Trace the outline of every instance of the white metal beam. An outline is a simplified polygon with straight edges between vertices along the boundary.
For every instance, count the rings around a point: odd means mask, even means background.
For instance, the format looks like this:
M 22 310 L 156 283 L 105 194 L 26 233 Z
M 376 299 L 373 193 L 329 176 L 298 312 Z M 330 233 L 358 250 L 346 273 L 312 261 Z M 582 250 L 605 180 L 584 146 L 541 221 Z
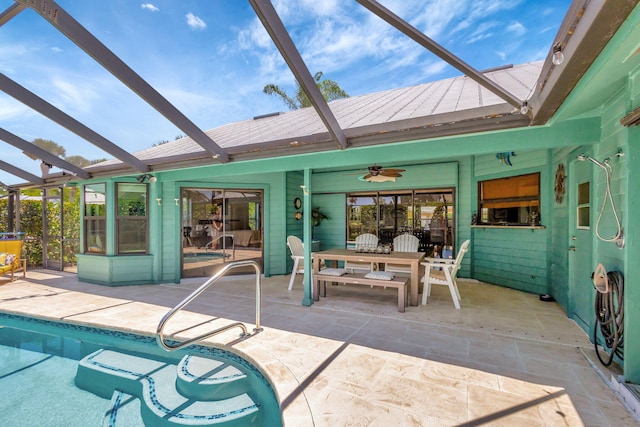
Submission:
M 221 162 L 225 163 L 229 161 L 229 155 L 202 130 L 174 106 L 79 23 L 61 7 L 52 0 L 14 0 L 34 10 L 104 67 L 134 92 L 165 117 Z
M 137 158 L 123 149 L 62 111 L 10 79 L 2 73 L 0 73 L 0 89 L 9 95 L 54 121 L 76 134 L 141 172 L 145 172 L 149 171 L 148 166 Z
M 10 164 L 0 160 L 0 169 L 1 169 L 11 174 L 19 177 L 31 183 L 35 184 L 40 185 L 44 184 L 44 179 L 23 170 Z
M 66 171 L 83 179 L 88 179 L 91 175 L 86 171 L 54 155 L 32 143 L 29 142 L 2 128 L 0 128 L 0 139 L 8 143 L 21 150 L 26 152 L 47 163 L 58 167 Z
M 317 86 L 313 78 L 280 18 L 270 1 L 264 0 L 249 0 L 250 3 L 300 85 L 309 98 L 313 106 L 330 133 L 333 139 L 337 141 L 341 149 L 347 148 L 347 139 L 337 120 Z
M 519 99 L 462 60 L 417 29 L 374 0 L 357 0 L 360 4 L 391 25 L 460 71 L 467 76 L 516 108 L 521 108 L 524 101 Z

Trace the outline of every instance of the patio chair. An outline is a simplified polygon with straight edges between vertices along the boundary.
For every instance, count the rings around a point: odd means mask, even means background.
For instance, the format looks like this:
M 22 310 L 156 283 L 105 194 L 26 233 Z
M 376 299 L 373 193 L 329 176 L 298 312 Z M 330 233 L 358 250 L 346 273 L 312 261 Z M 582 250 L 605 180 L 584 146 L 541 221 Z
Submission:
M 393 243 L 393 250 L 396 252 L 418 252 L 420 241 L 417 237 L 413 235 L 408 233 L 404 233 L 394 238 Z M 401 273 L 411 274 L 411 267 L 407 265 L 397 265 L 386 263 L 385 266 L 385 271 Z
M 371 248 L 376 248 L 378 244 L 378 238 L 375 234 L 365 233 L 356 237 L 355 242 L 355 247 L 356 251 L 365 251 Z M 368 272 L 376 270 L 377 266 L 373 262 L 369 263 L 363 262 L 365 263 L 349 261 L 345 261 L 344 269 L 351 273 L 358 271 L 364 272 Z
M 460 294 L 457 285 L 456 277 L 465 253 L 467 252 L 470 244 L 470 240 L 466 240 L 460 247 L 459 251 L 455 259 L 433 258 L 424 258 L 428 261 L 421 263 L 425 268 L 425 274 L 422 279 L 423 287 L 422 304 L 426 306 L 428 297 L 430 294 L 432 284 L 448 286 L 456 309 L 460 309 Z
M 293 284 L 297 273 L 304 274 L 304 245 L 301 239 L 296 236 L 291 235 L 287 237 L 287 245 L 291 253 L 291 257 L 294 262 L 290 280 L 288 290 L 292 290 Z

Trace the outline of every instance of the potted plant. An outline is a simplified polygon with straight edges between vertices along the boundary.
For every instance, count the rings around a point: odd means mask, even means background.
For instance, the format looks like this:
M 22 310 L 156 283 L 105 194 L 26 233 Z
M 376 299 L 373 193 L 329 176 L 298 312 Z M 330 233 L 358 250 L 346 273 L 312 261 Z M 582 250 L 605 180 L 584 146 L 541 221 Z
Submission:
M 320 212 L 319 208 L 317 207 L 312 209 L 311 219 L 312 231 L 312 238 L 314 238 L 314 234 L 315 228 L 321 224 L 323 220 L 328 219 L 329 219 L 326 215 Z

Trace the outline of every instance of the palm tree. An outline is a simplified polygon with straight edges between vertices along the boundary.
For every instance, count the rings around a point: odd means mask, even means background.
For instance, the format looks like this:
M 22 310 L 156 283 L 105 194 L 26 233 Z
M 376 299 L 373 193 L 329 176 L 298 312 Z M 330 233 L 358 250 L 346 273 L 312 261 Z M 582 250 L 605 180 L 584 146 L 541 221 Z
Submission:
M 312 105 L 309 99 L 298 82 L 296 80 L 296 92 L 294 97 L 289 96 L 285 90 L 274 84 L 268 84 L 264 86 L 263 91 L 266 94 L 279 96 L 291 111 L 292 110 L 308 107 Z M 326 79 L 322 80 L 323 72 L 321 71 L 316 73 L 313 77 L 321 93 L 326 101 L 328 102 L 339 99 L 349 97 L 349 96 L 335 81 Z

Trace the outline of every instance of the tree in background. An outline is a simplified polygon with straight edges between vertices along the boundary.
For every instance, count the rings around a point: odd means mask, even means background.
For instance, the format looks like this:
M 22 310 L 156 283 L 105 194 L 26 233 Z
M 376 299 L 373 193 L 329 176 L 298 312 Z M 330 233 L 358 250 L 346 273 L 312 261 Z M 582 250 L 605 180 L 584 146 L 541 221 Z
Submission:
M 33 144 L 46 151 L 72 164 L 81 168 L 93 164 L 100 162 L 107 159 L 89 160 L 79 155 L 66 156 L 66 149 L 62 146 L 53 141 L 40 138 L 37 138 L 32 141 Z M 29 153 L 24 152 L 26 155 L 34 160 L 38 160 L 38 158 Z
M 293 110 L 308 107 L 312 105 L 309 99 L 298 82 L 296 80 L 296 91 L 293 97 L 289 96 L 285 90 L 274 84 L 268 84 L 263 87 L 263 93 L 280 97 L 290 110 Z M 323 72 L 321 71 L 316 73 L 313 77 L 316 84 L 324 98 L 328 102 L 335 100 L 350 97 L 335 81 L 327 79 L 322 80 Z

